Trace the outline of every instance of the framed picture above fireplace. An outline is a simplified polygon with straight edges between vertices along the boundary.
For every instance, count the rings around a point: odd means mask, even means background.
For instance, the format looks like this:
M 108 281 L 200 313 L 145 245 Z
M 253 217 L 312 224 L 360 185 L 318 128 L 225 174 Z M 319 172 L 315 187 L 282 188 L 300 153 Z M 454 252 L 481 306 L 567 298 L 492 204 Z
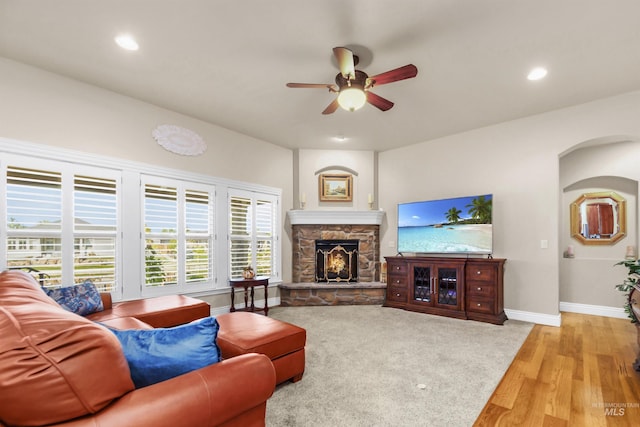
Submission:
M 352 175 L 348 174 L 320 174 L 319 179 L 319 189 L 320 201 L 351 202 L 352 200 Z

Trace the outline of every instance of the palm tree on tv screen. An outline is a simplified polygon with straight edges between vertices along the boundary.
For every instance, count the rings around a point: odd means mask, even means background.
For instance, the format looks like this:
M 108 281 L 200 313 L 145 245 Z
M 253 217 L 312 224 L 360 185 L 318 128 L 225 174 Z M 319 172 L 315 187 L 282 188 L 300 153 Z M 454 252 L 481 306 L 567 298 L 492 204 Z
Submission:
M 487 224 L 491 223 L 492 201 L 493 200 L 485 198 L 485 196 L 479 196 L 474 198 L 470 204 L 466 205 L 468 212 L 478 223 L 483 224 Z
M 460 216 L 459 215 L 463 212 L 455 207 L 451 207 L 445 214 L 447 221 L 451 223 L 451 222 L 456 223 L 460 220 Z

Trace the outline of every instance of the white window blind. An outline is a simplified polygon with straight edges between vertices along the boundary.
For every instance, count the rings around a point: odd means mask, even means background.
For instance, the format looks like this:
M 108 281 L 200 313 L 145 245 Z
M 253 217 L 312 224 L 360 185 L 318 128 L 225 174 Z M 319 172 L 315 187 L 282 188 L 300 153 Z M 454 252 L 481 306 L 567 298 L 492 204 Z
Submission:
M 276 198 L 272 195 L 236 190 L 230 190 L 229 201 L 229 252 L 230 256 L 229 273 L 231 278 L 241 278 L 244 267 L 251 266 L 257 275 L 271 277 L 275 275 L 276 256 L 274 251 L 275 233 Z
M 252 212 L 252 202 L 250 198 L 235 196 L 231 196 L 229 200 L 230 247 L 229 249 L 230 259 L 230 278 L 238 278 L 242 277 L 242 272 L 245 267 L 252 266 L 253 253 L 252 234 L 253 229 Z
M 41 273 L 42 284 L 48 286 L 61 285 L 62 279 L 62 172 L 39 170 L 10 165 L 6 168 L 6 195 L 7 267 L 36 271 Z
M 275 226 L 274 221 L 274 203 L 270 200 L 262 200 L 262 198 L 256 198 L 256 243 L 256 274 L 260 276 L 271 276 L 273 272 L 273 261 L 274 257 L 273 248 L 273 242 Z
M 214 246 L 214 211 L 215 187 L 202 184 L 163 179 L 156 177 L 144 176 L 143 180 L 144 190 L 144 257 L 145 261 L 144 272 L 145 287 L 150 294 L 165 293 L 161 288 L 174 288 L 178 291 L 203 290 L 211 288 L 214 280 L 213 262 Z
M 187 283 L 195 283 L 201 281 L 208 281 L 212 279 L 211 274 L 211 268 L 212 264 L 211 260 L 213 221 L 211 197 L 208 192 L 192 190 L 187 189 L 185 193 L 185 219 L 186 255 L 185 266 Z
M 77 175 L 74 178 L 73 204 L 74 208 L 74 281 L 79 282 L 89 279 L 100 289 L 106 291 L 112 291 L 116 278 L 117 233 L 118 206 L 117 197 L 117 180 Z
M 73 172 L 84 168 L 74 167 L 64 163 L 46 162 L 51 169 L 26 168 L 20 165 L 9 164 L 6 168 L 6 228 L 7 242 L 6 249 L 7 267 L 31 270 L 35 270 L 42 284 L 49 287 L 65 286 L 90 280 L 102 291 L 114 291 L 118 281 L 116 271 L 118 243 L 118 189 L 117 174 L 108 173 L 111 177 L 100 177 L 98 168 L 85 169 L 86 174 L 77 174 Z M 27 163 L 39 163 L 32 160 Z
M 177 187 L 163 187 L 146 183 L 144 193 L 145 252 L 145 286 L 164 286 L 177 284 L 177 234 L 178 218 Z

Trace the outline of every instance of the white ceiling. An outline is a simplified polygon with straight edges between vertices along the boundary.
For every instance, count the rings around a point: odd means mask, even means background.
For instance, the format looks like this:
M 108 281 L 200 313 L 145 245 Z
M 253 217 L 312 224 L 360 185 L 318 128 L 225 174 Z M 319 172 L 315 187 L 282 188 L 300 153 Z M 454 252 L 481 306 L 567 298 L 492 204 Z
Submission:
M 255 0 L 236 1 L 210 0 L 0 0 L 0 56 L 32 65 L 210 122 L 287 148 L 385 150 L 617 94 L 640 89 L 640 0 Z M 413 62 L 419 70 L 418 77 L 377 87 L 372 91 L 396 103 L 387 113 L 368 105 L 354 113 L 339 110 L 328 116 L 320 114 L 335 95 L 321 89 L 293 89 L 285 87 L 286 82 L 333 83 L 338 70 L 331 49 L 337 46 L 351 47 L 362 60 L 358 67 L 372 76 Z M 123 32 L 133 35 L 141 46 L 137 52 L 123 51 L 112 39 Z M 534 83 L 525 78 L 530 68 L 542 65 L 549 69 L 548 78 Z M 334 136 L 346 136 L 344 142 L 336 142 Z

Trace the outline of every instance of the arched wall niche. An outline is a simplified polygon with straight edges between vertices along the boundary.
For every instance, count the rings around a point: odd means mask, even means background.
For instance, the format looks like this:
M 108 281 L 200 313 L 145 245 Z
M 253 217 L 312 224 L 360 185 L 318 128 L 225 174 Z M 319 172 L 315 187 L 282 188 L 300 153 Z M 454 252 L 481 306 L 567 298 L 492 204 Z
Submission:
M 559 299 L 561 304 L 611 307 L 619 310 L 623 307 L 622 294 L 615 289 L 615 285 L 621 282 L 626 275 L 626 269 L 614 265 L 626 256 L 629 246 L 637 253 L 638 239 L 638 205 L 640 173 L 637 159 L 640 159 L 640 137 L 633 137 L 626 135 L 617 136 L 613 135 L 584 141 L 564 152 L 559 159 L 560 214 L 559 263 Z M 586 245 L 571 236 L 570 205 L 584 193 L 608 192 L 614 191 L 626 200 L 626 232 L 624 237 L 610 245 Z
M 377 199 L 376 194 L 376 164 L 377 154 L 372 151 L 324 150 L 301 149 L 295 152 L 295 170 L 294 175 L 296 196 L 294 202 L 294 209 L 319 210 L 329 210 L 333 211 L 350 210 L 362 211 L 370 209 L 369 199 Z M 321 174 L 348 174 L 352 176 L 353 196 L 352 201 L 320 201 L 319 184 Z M 304 198 L 304 203 L 300 202 Z

